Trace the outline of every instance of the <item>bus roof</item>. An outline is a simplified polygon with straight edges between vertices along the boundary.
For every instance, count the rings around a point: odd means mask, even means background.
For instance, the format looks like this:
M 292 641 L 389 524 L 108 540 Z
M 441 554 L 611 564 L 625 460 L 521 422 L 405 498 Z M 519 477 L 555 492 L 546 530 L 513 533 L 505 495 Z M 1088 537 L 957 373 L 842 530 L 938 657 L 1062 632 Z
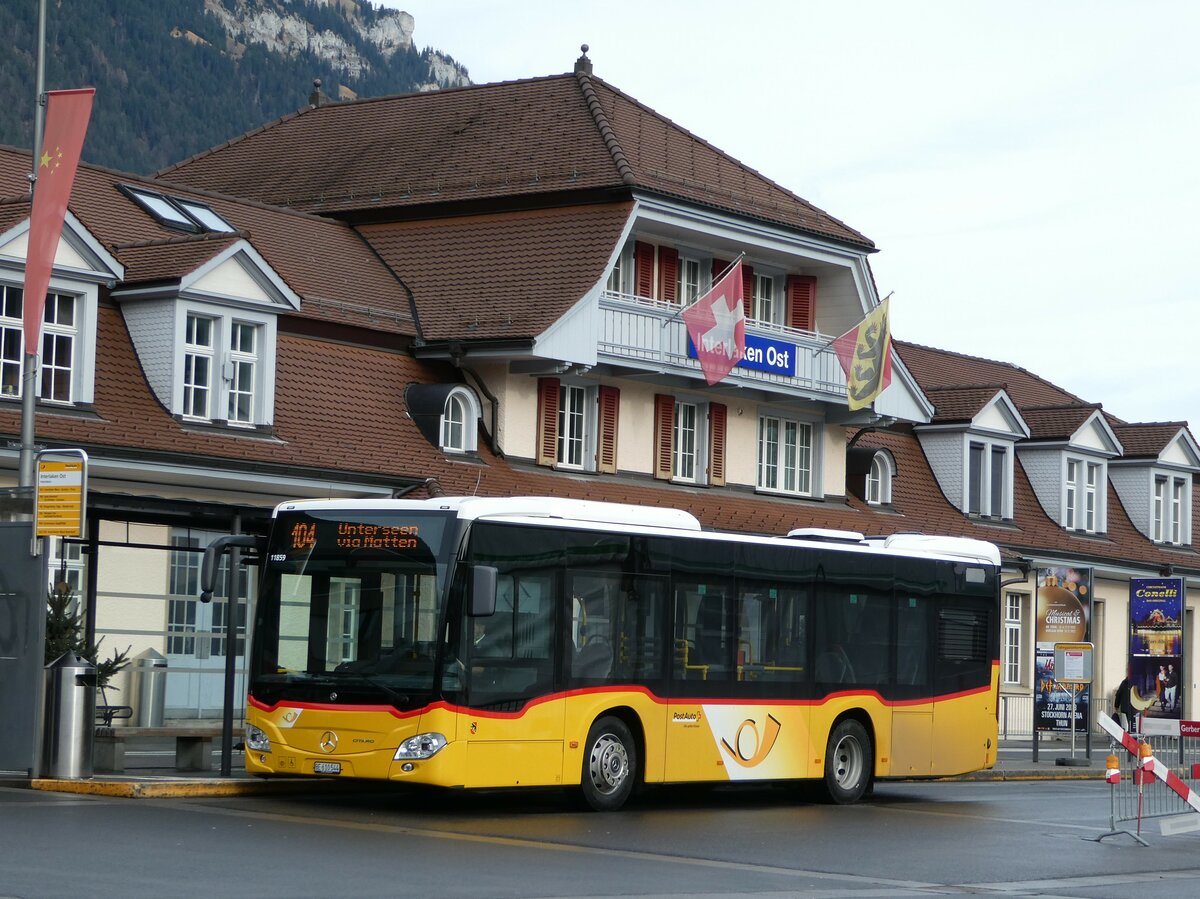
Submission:
M 725 538 L 750 542 L 784 541 L 824 548 L 968 561 L 1000 567 L 1001 561 L 998 548 L 989 542 L 967 538 L 906 533 L 882 537 L 864 537 L 856 532 L 798 529 L 781 536 L 703 530 L 698 520 L 690 513 L 677 509 L 555 497 L 459 497 L 419 499 L 351 499 L 290 501 L 277 505 L 275 514 L 285 511 L 338 510 L 447 511 L 464 520 L 504 520 L 516 522 L 568 525 L 572 523 L 631 528 L 645 533 L 660 529 L 689 532 L 705 538 Z

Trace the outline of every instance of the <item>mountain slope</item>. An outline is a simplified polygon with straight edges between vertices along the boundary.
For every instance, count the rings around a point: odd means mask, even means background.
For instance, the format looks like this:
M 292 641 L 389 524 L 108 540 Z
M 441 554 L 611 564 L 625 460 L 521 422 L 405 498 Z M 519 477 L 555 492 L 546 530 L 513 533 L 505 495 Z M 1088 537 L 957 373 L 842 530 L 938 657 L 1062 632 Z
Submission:
M 388 95 L 470 83 L 465 68 L 433 49 L 417 50 L 412 41 L 414 19 L 405 12 L 380 8 L 363 0 L 48 0 L 46 86 L 48 90 L 93 86 L 97 92 L 83 157 L 86 161 L 136 173 L 148 173 L 236 136 L 307 104 L 315 79 L 320 79 L 322 93 L 331 99 Z M 0 94 L 10 102 L 0 107 L 0 142 L 27 149 L 32 145 L 36 60 L 37 3 L 26 2 L 0 4 L 0 32 L 9 34 L 10 53 L 0 56 Z

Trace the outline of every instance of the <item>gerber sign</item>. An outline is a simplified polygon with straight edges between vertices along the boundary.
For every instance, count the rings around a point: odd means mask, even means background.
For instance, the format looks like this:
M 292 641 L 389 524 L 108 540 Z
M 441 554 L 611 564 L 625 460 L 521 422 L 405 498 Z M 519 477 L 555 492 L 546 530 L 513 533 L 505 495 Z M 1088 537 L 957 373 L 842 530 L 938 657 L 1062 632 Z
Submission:
M 747 334 L 745 338 L 745 349 L 742 358 L 737 362 L 735 367 L 767 372 L 788 377 L 796 377 L 797 346 L 788 342 Z M 699 358 L 693 343 L 689 338 L 687 352 L 689 358 Z

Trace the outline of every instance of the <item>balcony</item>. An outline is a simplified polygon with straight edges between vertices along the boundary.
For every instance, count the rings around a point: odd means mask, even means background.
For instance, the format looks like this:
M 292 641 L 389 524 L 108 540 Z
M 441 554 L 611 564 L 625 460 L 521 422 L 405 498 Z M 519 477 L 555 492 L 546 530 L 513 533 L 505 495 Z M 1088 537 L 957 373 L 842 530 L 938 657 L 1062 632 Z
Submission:
M 721 383 L 792 396 L 844 404 L 846 400 L 846 378 L 827 335 L 747 320 L 745 327 L 748 355 Z M 688 356 L 688 337 L 681 305 L 606 291 L 600 297 L 600 332 L 597 343 L 599 361 L 624 367 L 704 379 L 698 360 Z

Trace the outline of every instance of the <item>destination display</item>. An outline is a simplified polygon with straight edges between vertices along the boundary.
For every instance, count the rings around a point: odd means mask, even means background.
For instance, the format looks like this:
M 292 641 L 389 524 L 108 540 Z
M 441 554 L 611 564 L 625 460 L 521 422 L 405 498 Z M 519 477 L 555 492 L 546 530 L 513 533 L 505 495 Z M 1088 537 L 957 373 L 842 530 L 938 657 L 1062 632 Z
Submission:
M 368 511 L 344 517 L 317 515 L 298 510 L 279 512 L 272 534 L 270 556 L 272 562 L 302 562 L 313 557 L 344 557 L 346 552 L 392 556 L 413 556 L 412 561 L 424 562 L 440 551 L 447 520 L 442 514 L 380 512 Z

